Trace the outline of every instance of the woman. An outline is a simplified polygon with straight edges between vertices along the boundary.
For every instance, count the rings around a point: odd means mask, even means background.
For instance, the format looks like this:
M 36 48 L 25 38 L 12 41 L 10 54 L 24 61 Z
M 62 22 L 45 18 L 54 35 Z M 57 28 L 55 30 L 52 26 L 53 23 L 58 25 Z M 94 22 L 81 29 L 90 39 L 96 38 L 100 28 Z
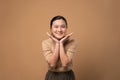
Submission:
M 72 38 L 71 40 L 70 37 L 72 34 L 73 33 L 67 34 L 66 35 L 67 29 L 67 23 L 66 19 L 62 16 L 56 16 L 54 17 L 53 17 L 50 23 L 50 30 L 51 34 L 47 33 L 47 34 L 49 37 L 49 39 L 44 40 L 42 43 L 42 45 L 43 53 L 48 64 L 48 72 L 47 72 L 45 80 L 75 80 L 74 71 L 73 73 L 71 66 L 72 68 L 72 59 L 73 55 L 75 52 L 75 42 Z

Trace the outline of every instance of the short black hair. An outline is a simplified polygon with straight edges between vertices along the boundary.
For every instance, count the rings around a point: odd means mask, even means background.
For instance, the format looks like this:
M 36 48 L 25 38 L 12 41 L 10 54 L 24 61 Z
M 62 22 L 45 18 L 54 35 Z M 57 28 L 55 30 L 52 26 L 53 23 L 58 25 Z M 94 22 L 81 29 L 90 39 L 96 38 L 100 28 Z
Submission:
M 53 17 L 50 22 L 50 28 L 52 28 L 52 25 L 55 20 L 57 20 L 61 19 L 65 21 L 67 27 L 67 20 L 65 19 L 66 18 L 60 15 L 56 15 L 58 16 Z

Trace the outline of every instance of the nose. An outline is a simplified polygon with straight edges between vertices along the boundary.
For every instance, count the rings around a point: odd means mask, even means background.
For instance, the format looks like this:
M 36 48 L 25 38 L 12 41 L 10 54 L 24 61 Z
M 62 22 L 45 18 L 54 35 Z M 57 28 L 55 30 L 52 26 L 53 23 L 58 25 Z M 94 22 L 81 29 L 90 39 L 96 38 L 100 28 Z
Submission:
M 61 31 L 61 27 L 60 28 L 59 26 L 58 31 Z

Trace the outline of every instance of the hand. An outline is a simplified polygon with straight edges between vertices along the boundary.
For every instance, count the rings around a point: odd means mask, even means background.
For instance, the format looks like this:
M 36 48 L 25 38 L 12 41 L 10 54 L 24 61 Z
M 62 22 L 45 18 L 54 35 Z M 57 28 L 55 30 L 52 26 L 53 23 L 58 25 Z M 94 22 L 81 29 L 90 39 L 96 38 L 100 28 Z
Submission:
M 73 33 L 71 33 L 67 35 L 59 41 L 61 42 L 59 43 L 64 43 Z
M 54 41 L 57 43 L 59 43 L 59 41 L 50 34 L 47 32 L 46 34 Z

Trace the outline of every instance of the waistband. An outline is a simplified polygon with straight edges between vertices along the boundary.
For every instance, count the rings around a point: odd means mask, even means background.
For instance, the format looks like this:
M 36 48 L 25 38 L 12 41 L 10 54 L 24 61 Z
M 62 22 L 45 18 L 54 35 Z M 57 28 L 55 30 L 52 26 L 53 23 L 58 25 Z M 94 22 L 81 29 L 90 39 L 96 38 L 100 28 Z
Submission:
M 49 68 L 48 70 L 54 72 L 66 72 L 72 70 L 71 68 L 65 68 L 64 70 L 64 68 L 52 69 Z
M 52 70 L 48 70 L 48 72 L 53 72 L 60 73 L 69 72 L 73 70 L 71 68 L 70 70 L 58 71 Z

